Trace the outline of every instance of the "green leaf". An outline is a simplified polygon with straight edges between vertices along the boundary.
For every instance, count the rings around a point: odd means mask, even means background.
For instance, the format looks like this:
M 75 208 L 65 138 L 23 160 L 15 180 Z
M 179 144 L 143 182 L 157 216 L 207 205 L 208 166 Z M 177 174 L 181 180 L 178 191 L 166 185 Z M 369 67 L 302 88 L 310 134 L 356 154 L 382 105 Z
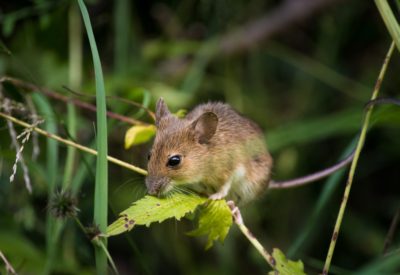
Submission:
M 186 116 L 187 112 L 187 110 L 185 109 L 180 109 L 175 113 L 173 114 L 179 118 L 184 118 Z
M 156 128 L 155 125 L 137 125 L 128 129 L 125 135 L 125 149 L 129 149 L 131 146 L 141 144 L 146 142 L 154 136 L 156 132 Z
M 222 243 L 227 235 L 232 224 L 232 216 L 231 211 L 225 200 L 211 200 L 200 213 L 199 222 L 198 228 L 188 233 L 191 236 L 195 236 L 208 235 L 208 240 L 205 249 L 208 249 L 212 247 L 214 241 L 218 240 Z
M 303 262 L 299 260 L 295 262 L 295 261 L 288 260 L 281 250 L 274 248 L 273 251 L 272 255 L 275 260 L 275 265 L 276 269 L 274 271 L 270 271 L 268 275 L 272 275 L 276 274 L 276 270 L 280 275 L 305 275 Z
M 93 62 L 96 88 L 96 120 L 97 136 L 96 134 L 97 143 L 96 150 L 97 148 L 96 171 L 94 197 L 94 223 L 98 225 L 101 232 L 105 231 L 107 226 L 108 208 L 108 163 L 107 159 L 108 151 L 108 135 L 106 111 L 106 94 L 100 57 L 98 51 L 96 42 L 90 20 L 89 14 L 83 0 L 78 0 L 79 5 L 86 30 L 91 50 Z M 95 246 L 96 270 L 96 274 L 107 274 L 107 256 L 103 248 L 107 245 L 102 239 L 101 242 L 103 247 Z
M 148 226 L 154 222 L 160 222 L 160 223 L 169 218 L 174 218 L 179 220 L 186 214 L 194 211 L 198 205 L 202 204 L 208 199 L 194 195 L 188 195 L 177 193 L 175 193 L 170 196 L 165 198 L 159 198 L 151 196 L 146 196 L 142 199 L 134 203 L 131 207 L 120 213 L 120 218 L 116 221 L 107 227 L 107 236 L 111 236 L 120 234 L 126 231 L 130 231 L 135 225 L 144 225 Z

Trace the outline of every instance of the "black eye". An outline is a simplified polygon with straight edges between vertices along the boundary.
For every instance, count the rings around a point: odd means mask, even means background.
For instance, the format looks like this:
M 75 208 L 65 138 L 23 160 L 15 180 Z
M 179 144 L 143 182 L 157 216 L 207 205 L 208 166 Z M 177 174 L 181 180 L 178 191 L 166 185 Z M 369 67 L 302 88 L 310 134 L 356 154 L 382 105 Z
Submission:
M 151 152 L 149 152 L 147 156 L 147 160 L 150 160 L 151 156 Z
M 174 167 L 180 164 L 181 160 L 181 156 L 179 155 L 173 155 L 175 156 L 171 156 L 168 160 L 167 166 L 172 167 Z

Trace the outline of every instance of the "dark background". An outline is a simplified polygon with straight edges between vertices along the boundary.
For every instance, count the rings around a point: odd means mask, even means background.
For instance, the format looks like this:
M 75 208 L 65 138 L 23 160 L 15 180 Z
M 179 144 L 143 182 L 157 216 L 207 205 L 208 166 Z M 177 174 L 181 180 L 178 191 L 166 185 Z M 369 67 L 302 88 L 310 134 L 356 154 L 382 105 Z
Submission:
M 162 95 L 172 111 L 187 109 L 209 100 L 223 100 L 259 124 L 266 133 L 266 142 L 275 160 L 274 179 L 289 179 L 319 170 L 336 162 L 359 132 L 362 122 L 364 104 L 369 100 L 384 58 L 391 42 L 390 36 L 373 1 L 267 1 L 263 0 L 139 1 L 120 0 L 116 1 L 86 1 L 88 8 L 104 72 L 107 95 L 115 95 L 142 103 L 153 109 L 157 99 Z M 399 211 L 400 149 L 399 112 L 395 108 L 378 107 L 359 162 L 333 260 L 332 274 L 341 274 L 358 270 L 375 261 L 381 261 L 385 239 L 395 213 Z M 184 235 L 194 227 L 194 221 L 185 220 L 178 222 L 172 220 L 149 227 L 137 227 L 130 233 L 111 238 L 109 242 L 110 252 L 122 274 L 265 274 L 269 268 L 262 258 L 233 225 L 223 245 L 218 243 L 208 251 L 204 251 L 205 240 Z M 326 192 L 327 181 L 291 190 L 272 191 L 242 209 L 246 224 L 267 248 L 278 247 L 292 259 L 301 259 L 311 275 L 322 271 L 347 176 L 346 171 Z M 62 87 L 68 85 L 68 12 L 73 1 L 0 1 L 1 25 L 0 75 L 12 76 L 81 100 L 94 102 L 89 98 L 72 94 Z M 14 183 L 9 182 L 15 157 L 5 120 L 0 119 L 0 249 L 21 274 L 35 274 L 43 270 L 46 260 L 46 239 L 45 228 L 48 197 L 46 182 L 46 139 L 40 138 L 41 155 L 37 161 L 31 160 L 32 143 L 27 144 L 24 154 L 33 183 L 33 195 L 26 191 L 20 167 Z M 95 268 L 92 244 L 71 219 L 61 234 L 54 274 L 92 274 Z M 145 192 L 143 177 L 110 163 L 109 183 L 109 222 Z M 109 154 L 144 168 L 149 144 L 124 150 L 124 134 L 130 125 L 109 118 Z M 78 196 L 79 218 L 85 226 L 92 223 L 95 166 L 88 162 L 85 154 L 79 153 L 75 168 L 86 164 L 90 167 Z M 93 95 L 95 91 L 92 59 L 86 33 L 83 29 L 83 83 L 79 92 Z M 399 92 L 399 55 L 396 49 L 381 89 L 381 96 L 396 97 Z M 95 113 L 78 109 L 78 142 L 89 146 L 94 138 Z M 48 97 L 55 112 L 54 120 L 59 124 L 59 135 L 65 136 L 66 105 Z M 137 114 L 138 109 L 118 101 L 108 99 L 108 109 L 129 117 Z M 23 103 L 27 92 L 18 91 L 11 87 L 5 87 L 3 92 L 8 97 Z M 60 159 L 57 182 L 62 182 L 66 146 L 60 146 Z M 389 250 L 399 254 L 400 235 L 397 230 Z M 216 41 L 215 54 L 207 55 L 212 40 Z M 319 203 L 323 204 L 319 214 L 314 214 Z M 152 121 L 144 114 L 139 120 Z M 263 22 L 257 25 L 251 24 L 262 18 Z M 240 30 L 238 37 L 231 35 Z

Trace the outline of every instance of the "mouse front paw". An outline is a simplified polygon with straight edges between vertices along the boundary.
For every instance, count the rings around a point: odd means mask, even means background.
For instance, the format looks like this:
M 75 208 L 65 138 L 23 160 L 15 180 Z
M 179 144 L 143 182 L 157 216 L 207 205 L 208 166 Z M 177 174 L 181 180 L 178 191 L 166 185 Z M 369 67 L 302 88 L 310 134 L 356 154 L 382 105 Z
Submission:
M 209 196 L 209 199 L 214 200 L 219 200 L 225 198 L 226 194 L 222 193 L 223 192 L 220 192 L 213 194 Z

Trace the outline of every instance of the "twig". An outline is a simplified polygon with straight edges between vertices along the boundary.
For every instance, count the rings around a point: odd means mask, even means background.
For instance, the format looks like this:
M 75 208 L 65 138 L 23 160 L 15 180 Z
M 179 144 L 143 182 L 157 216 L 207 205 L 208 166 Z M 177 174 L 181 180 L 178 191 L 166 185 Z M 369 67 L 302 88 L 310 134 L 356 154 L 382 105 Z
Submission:
M 345 209 L 347 204 L 356 168 L 365 140 L 370 118 L 373 110 L 373 106 L 371 106 L 367 112 L 363 123 L 362 128 L 354 156 L 349 173 L 342 201 L 334 229 L 325 263 L 322 273 L 324 275 L 328 274 L 336 243 L 343 218 Z M 394 49 L 396 45 L 392 42 L 385 58 L 382 66 L 372 95 L 371 100 L 375 100 L 378 96 L 381 85 L 386 72 L 387 67 Z
M 52 91 L 48 89 L 43 87 L 39 87 L 34 84 L 18 79 L 6 76 L 0 77 L 0 83 L 8 82 L 18 87 L 31 91 L 38 91 L 51 98 L 62 101 L 67 103 L 70 102 L 76 106 L 85 109 L 96 112 L 96 106 L 92 104 L 81 101 L 76 99 L 72 99 Z M 120 121 L 134 125 L 147 125 L 149 124 L 132 118 L 130 118 L 107 110 L 107 116 L 114 119 L 120 120 Z
M 50 133 L 32 125 L 1 112 L 0 111 L 0 116 L 8 120 L 27 128 L 32 128 L 32 130 L 42 135 L 52 139 L 56 140 L 69 146 L 72 146 L 80 150 L 97 156 L 97 151 L 69 140 L 62 138 L 56 135 Z M 107 160 L 115 164 L 128 169 L 136 172 L 143 175 L 147 175 L 147 171 L 145 170 L 113 157 L 107 155 Z
M 262 256 L 268 263 L 271 267 L 271 268 L 275 270 L 276 262 L 272 255 L 267 251 L 252 233 L 245 225 L 242 218 L 239 208 L 234 205 L 233 201 L 229 201 L 228 204 L 231 209 L 232 214 L 234 221 L 242 232 L 250 242 Z
M 5 264 L 7 272 L 11 273 L 12 274 L 17 274 L 12 266 L 7 260 L 3 253 L 0 250 L 0 257 L 3 261 Z
M 392 220 L 389 230 L 385 239 L 383 251 L 383 254 L 386 255 L 391 244 L 392 243 L 395 232 L 399 224 L 400 220 L 400 208 L 398 208 Z
M 141 104 L 134 101 L 117 96 L 106 96 L 107 99 L 113 99 L 135 106 L 135 107 L 143 109 L 154 121 L 155 119 L 155 113 L 153 112 L 148 108 Z M 69 92 L 78 96 L 88 97 L 90 98 L 94 98 L 96 97 L 92 95 L 88 95 L 80 92 L 75 91 L 68 87 L 64 85 L 62 87 Z
M 35 160 L 37 159 L 40 153 L 40 148 L 38 140 L 38 134 L 35 132 L 33 132 L 32 135 L 33 150 L 32 151 L 32 159 Z M 39 116 L 38 117 L 37 111 L 33 102 L 31 96 L 27 96 L 26 99 L 27 105 L 30 110 L 32 114 L 31 116 L 32 118 L 32 123 L 33 123 L 38 120 Z
M 31 181 L 29 175 L 29 171 L 27 167 L 23 157 L 22 152 L 24 148 L 24 144 L 29 138 L 29 136 L 30 132 L 27 132 L 27 134 L 23 140 L 22 139 L 21 145 L 19 144 L 17 134 L 13 124 L 9 121 L 7 121 L 7 123 L 11 139 L 12 144 L 14 147 L 16 151 L 16 155 L 12 170 L 13 170 L 11 175 L 9 179 L 10 179 L 11 184 L 13 182 L 17 171 L 17 166 L 19 162 L 21 166 L 23 171 L 23 175 L 26 187 L 29 193 L 32 193 L 32 188 Z M 12 112 L 11 111 L 10 106 L 10 101 L 6 98 L 5 97 L 3 106 L 5 111 L 8 113 Z
M 282 31 L 290 26 L 315 14 L 315 13 L 333 3 L 339 0 L 286 0 L 284 3 L 259 19 L 250 22 L 242 27 L 227 34 L 221 37 L 219 44 L 219 51 L 223 54 L 233 54 L 242 51 L 247 50 L 255 45 L 262 40 L 265 40 Z

